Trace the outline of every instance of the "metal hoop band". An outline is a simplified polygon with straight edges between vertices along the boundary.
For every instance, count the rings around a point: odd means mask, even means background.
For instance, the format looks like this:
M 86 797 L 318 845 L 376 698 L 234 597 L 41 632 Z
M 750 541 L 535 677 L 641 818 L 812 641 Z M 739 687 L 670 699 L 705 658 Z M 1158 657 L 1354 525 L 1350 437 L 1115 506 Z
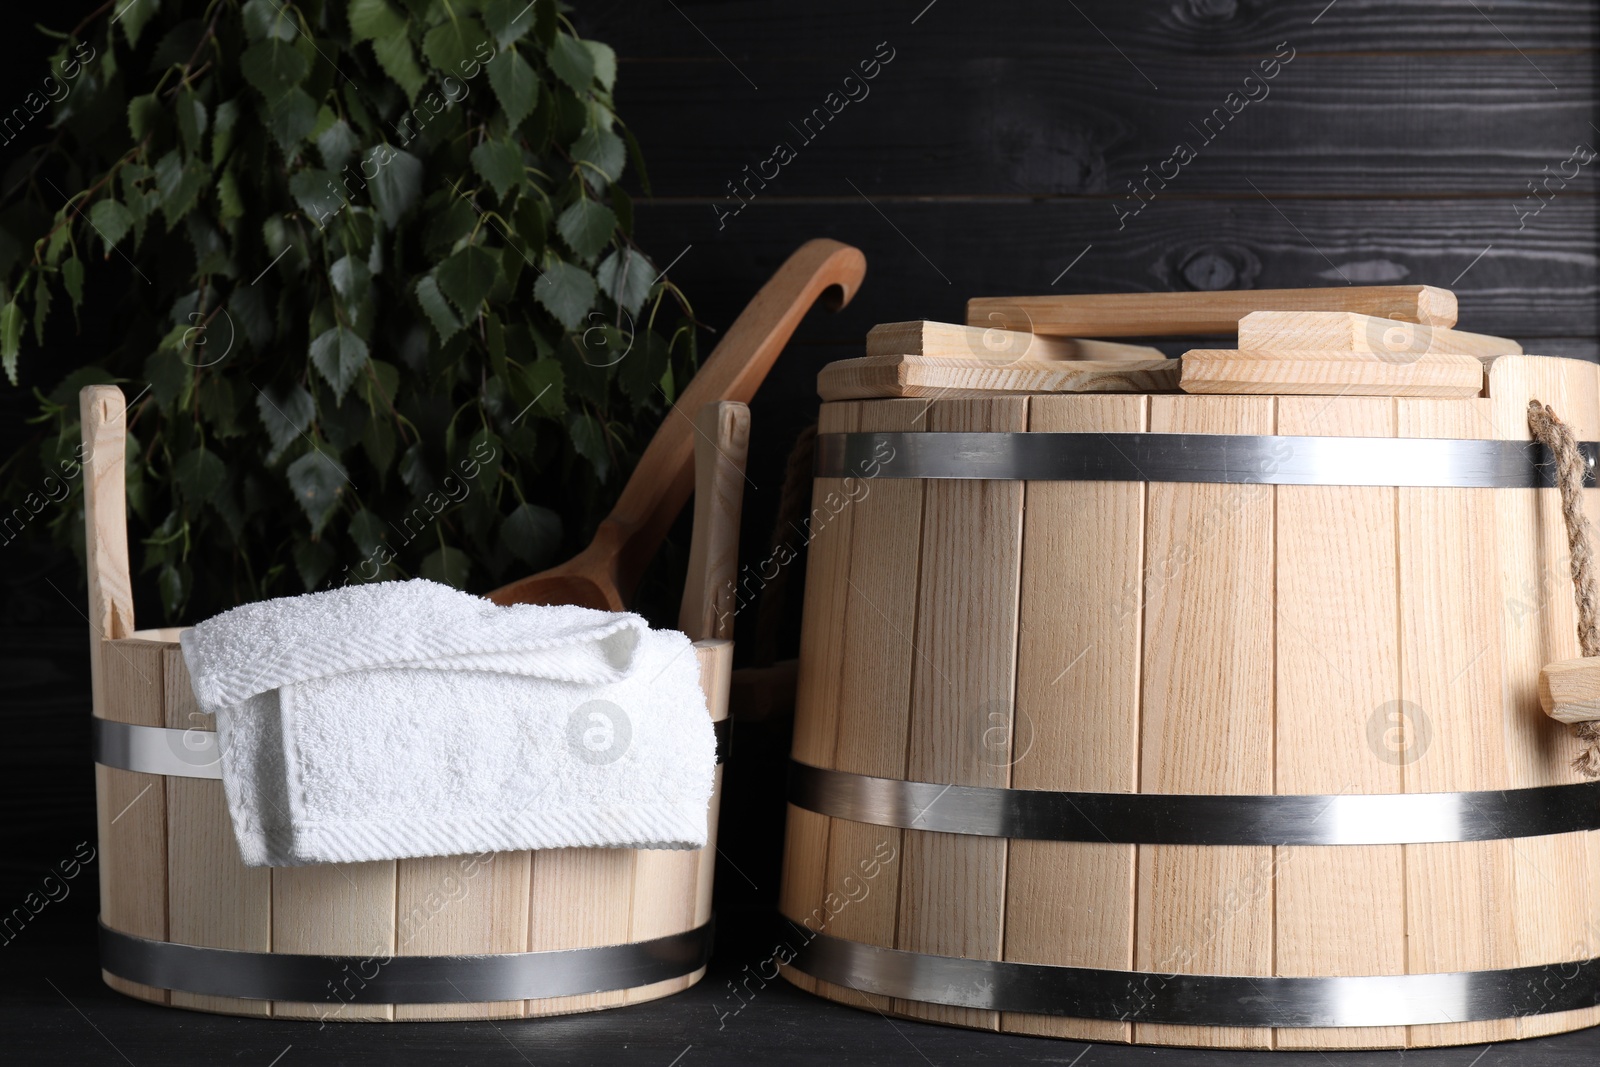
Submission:
M 1358 845 L 1460 842 L 1530 837 L 1600 829 L 1600 782 L 1504 790 L 1403 794 L 1218 795 L 1069 792 L 951 785 L 880 778 L 824 769 L 791 760 L 788 799 L 797 806 L 827 816 L 883 826 L 979 836 L 1037 840 L 1188 845 Z
M 212 948 L 152 940 L 115 930 L 100 922 L 101 966 L 124 980 L 158 988 L 229 997 L 321 1003 L 371 1003 L 394 1004 L 469 1003 L 558 997 L 641 987 L 691 974 L 708 964 L 713 941 L 714 921 L 695 929 L 646 941 L 581 949 L 482 955 L 414 956 L 295 955 Z
M 1532 441 L 1150 433 L 962 432 L 862 432 L 821 434 L 816 439 L 814 474 L 819 478 L 972 479 L 1489 488 L 1547 488 L 1553 486 L 1553 463 L 1548 450 Z M 1593 487 L 1600 443 L 1580 443 L 1589 468 L 1585 484 Z
M 869 993 L 931 1003 L 992 1010 L 1093 1019 L 1216 1026 L 1321 1027 L 1427 1025 L 1542 1015 L 1600 1004 L 1600 959 L 1487 971 L 1351 977 L 1292 977 L 1165 974 L 966 959 L 896 950 L 809 932 L 790 923 L 787 939 L 806 941 L 790 965 L 813 978 Z
M 220 755 L 216 732 L 199 729 L 176 729 L 124 723 L 93 716 L 91 720 L 91 742 L 94 762 L 109 767 L 136 772 L 189 778 L 218 779 L 222 778 Z M 717 747 L 717 763 L 722 764 L 728 751 L 731 718 L 713 721 Z

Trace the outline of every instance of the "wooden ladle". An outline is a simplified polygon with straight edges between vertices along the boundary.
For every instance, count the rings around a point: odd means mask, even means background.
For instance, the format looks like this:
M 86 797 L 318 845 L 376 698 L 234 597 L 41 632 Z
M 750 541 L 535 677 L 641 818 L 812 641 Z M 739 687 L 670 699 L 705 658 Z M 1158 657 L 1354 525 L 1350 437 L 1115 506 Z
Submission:
M 798 248 L 750 301 L 680 395 L 646 449 L 611 513 L 602 521 L 590 545 L 568 562 L 503 586 L 487 596 L 496 603 L 574 604 L 605 610 L 624 610 L 645 568 L 691 494 L 694 481 L 695 417 L 706 404 L 724 399 L 748 403 L 807 311 L 820 299 L 835 310 L 850 302 L 865 274 L 865 258 L 858 249 L 833 240 L 816 238 Z

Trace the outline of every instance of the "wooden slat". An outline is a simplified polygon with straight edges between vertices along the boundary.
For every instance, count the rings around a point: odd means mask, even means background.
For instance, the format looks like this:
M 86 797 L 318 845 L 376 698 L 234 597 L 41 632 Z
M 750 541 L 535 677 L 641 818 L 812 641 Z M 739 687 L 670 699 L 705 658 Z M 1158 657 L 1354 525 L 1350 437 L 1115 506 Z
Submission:
M 1009 744 L 984 751 L 981 709 L 1009 711 L 1014 699 L 1015 667 L 1024 485 L 1007 481 L 932 481 L 925 488 L 916 623 L 918 653 L 913 665 L 907 777 L 917 781 L 1005 787 L 1009 784 Z M 897 948 L 915 952 L 1001 960 L 1004 926 L 1006 841 L 909 830 L 904 835 Z M 930 431 L 1023 431 L 1027 425 L 1027 397 L 938 401 L 928 415 Z M 999 1012 L 897 1000 L 896 1009 L 915 1017 L 988 1029 L 999 1027 Z
M 395 954 L 395 861 L 379 861 L 359 864 L 330 864 L 272 869 L 271 940 L 272 952 L 298 954 L 339 954 L 359 957 L 361 962 L 342 971 L 321 1000 L 312 1002 L 274 1001 L 272 1007 L 273 1017 L 338 1021 L 392 1020 L 396 1015 L 393 1005 L 349 1003 L 380 970 L 385 960 Z
M 1546 663 L 1539 671 L 1538 692 L 1541 708 L 1547 716 L 1558 722 L 1570 724 L 1600 719 L 1600 658 L 1588 657 L 1578 657 Z
M 1484 369 L 1477 356 L 1440 353 L 1400 356 L 1364 352 L 1194 349 L 1183 353 L 1181 389 L 1188 393 L 1215 394 L 1274 394 L 1297 395 L 1474 397 L 1482 393 Z
M 396 865 L 395 915 L 396 955 L 468 955 L 524 951 L 529 936 L 531 852 L 497 852 L 484 857 L 457 856 L 402 859 Z M 395 1005 L 395 1020 L 486 1018 L 521 1018 L 527 1010 L 524 1000 L 481 1003 Z M 614 907 L 615 901 L 601 900 L 594 907 Z
M 1510 785 L 1502 717 L 1503 657 L 1501 619 L 1504 606 L 1491 576 L 1498 565 L 1495 491 L 1470 489 L 1400 488 L 1398 494 L 1401 694 L 1417 724 L 1413 759 L 1404 764 L 1406 792 L 1500 789 Z M 1405 845 L 1407 968 L 1410 973 L 1469 971 L 1514 966 L 1517 962 L 1512 841 Z M 1397 401 L 1399 437 L 1493 438 L 1490 400 L 1451 401 L 1405 398 Z M 1506 1020 L 1410 1027 L 1410 1045 L 1456 1044 L 1506 1040 L 1516 1035 L 1516 1022 Z
M 166 781 L 163 776 L 137 773 L 95 765 L 98 854 L 101 908 L 100 918 L 113 929 L 157 940 L 167 939 Z M 136 639 L 101 641 L 94 639 L 103 668 L 95 682 L 95 714 L 109 720 L 148 726 L 164 726 L 163 667 L 166 644 Z M 108 985 L 133 997 L 166 1004 L 168 991 L 127 981 L 101 972 Z
M 849 772 L 888 778 L 904 778 L 912 673 L 917 654 L 917 588 L 923 517 L 923 481 L 865 477 L 851 486 L 855 496 L 842 625 L 844 641 L 836 734 L 828 766 Z M 823 888 L 844 903 L 825 931 L 850 940 L 886 946 L 895 945 L 902 844 L 901 830 L 841 820 L 832 820 Z M 914 400 L 883 400 L 861 405 L 860 431 L 917 432 L 928 429 L 928 403 Z M 818 992 L 846 1003 L 892 1011 L 892 1000 L 820 982 Z
M 1392 356 L 1414 356 L 1432 353 L 1452 353 L 1477 356 L 1493 356 L 1522 353 L 1521 345 L 1510 339 L 1348 312 L 1326 311 L 1261 311 L 1244 316 L 1238 323 L 1238 348 L 1244 350 L 1334 350 L 1388 354 Z
M 170 941 L 186 944 L 264 952 L 272 950 L 272 869 L 243 866 L 220 780 L 173 777 L 167 780 L 169 921 Z M 168 729 L 214 729 L 213 717 L 201 711 L 195 700 L 180 648 L 171 644 L 164 649 L 165 717 Z M 271 1015 L 271 1001 L 172 992 L 172 1005 L 232 1014 Z
M 1178 362 L 1161 357 L 1151 360 L 1091 361 L 989 360 L 902 355 L 864 357 L 838 361 L 825 367 L 818 376 L 818 394 L 825 400 L 909 397 L 951 398 L 978 397 L 993 393 L 1084 392 L 1139 392 L 1176 391 L 1179 375 Z
M 1148 488 L 1145 601 L 1140 792 L 1215 793 L 1273 793 L 1273 490 L 1271 486 L 1153 483 Z M 1136 961 L 1138 970 L 1168 973 L 1269 974 L 1272 963 L 1271 847 L 1139 846 Z M 1274 399 L 1247 397 L 1153 397 L 1150 410 L 1150 432 L 1273 434 Z M 1271 1029 L 1202 1027 L 1137 1024 L 1134 1038 L 1140 1043 L 1264 1048 L 1270 1044 Z
M 1276 793 L 1402 793 L 1404 753 L 1371 744 L 1373 721 L 1385 731 L 1399 693 L 1395 488 L 1279 485 L 1276 490 Z M 1288 976 L 1405 974 L 1404 882 L 1401 845 L 1375 847 L 1280 847 L 1275 852 L 1275 974 Z M 1287 435 L 1391 437 L 1396 429 L 1394 402 L 1388 399 L 1284 397 L 1277 402 L 1277 433 Z M 1274 1035 L 1277 1048 L 1360 1048 L 1404 1046 L 1405 1027 L 1348 1027 L 1344 1028 L 1279 1028 Z
M 678 628 L 693 640 L 708 638 L 731 638 L 737 606 L 738 543 L 750 425 L 749 407 L 741 403 L 722 402 L 708 405 L 695 415 L 695 483 L 693 533 Z
M 980 326 L 996 314 L 1031 323 L 1032 332 L 1055 336 L 1153 336 L 1194 333 L 1236 334 L 1239 320 L 1250 312 L 1269 310 L 1306 311 L 1349 311 L 1446 327 L 1456 322 L 1456 298 L 1451 291 L 1423 285 L 1349 286 L 1334 288 L 1236 290 L 1209 292 L 1119 293 L 974 298 L 968 301 L 967 322 Z
M 1567 536 L 1557 488 L 1496 492 L 1496 532 L 1504 640 L 1503 730 L 1507 743 L 1508 785 L 1517 788 L 1582 781 L 1570 764 L 1580 747 L 1569 729 L 1541 715 L 1536 680 L 1548 663 L 1579 655 L 1575 599 L 1570 578 Z M 1567 834 L 1519 840 L 1511 844 L 1518 964 L 1561 962 L 1600 955 L 1600 942 L 1591 923 L 1599 900 L 1590 862 L 1590 834 Z M 1494 359 L 1489 366 L 1489 399 L 1496 437 L 1528 441 L 1527 405 L 1533 398 L 1550 405 L 1580 440 L 1600 439 L 1600 371 L 1591 363 L 1538 357 L 1509 356 Z M 1600 1008 L 1517 1019 L 1517 1037 L 1535 1036 L 1600 1023 Z M 1591 528 L 1600 528 L 1600 493 L 1592 489 L 1583 493 Z
M 632 850 L 571 848 L 535 851 L 532 855 L 528 951 L 539 951 L 624 943 L 628 942 L 637 852 Z M 625 1004 L 626 992 L 619 990 L 583 995 L 527 1001 L 526 1016 L 531 1017 L 591 1010 Z
M 1089 339 L 1047 337 L 1029 332 L 1026 323 L 1017 324 L 990 322 L 979 325 L 964 325 L 923 320 L 878 324 L 867 333 L 866 356 L 917 355 L 942 358 L 1052 361 L 1075 360 L 1144 360 L 1165 358 L 1160 350 L 1147 346 Z
M 809 540 L 792 751 L 793 759 L 826 768 L 832 759 L 844 653 L 844 612 L 854 511 L 846 478 L 817 478 L 813 484 L 812 509 L 802 525 Z M 784 882 L 780 897 L 780 912 L 795 922 L 803 921 L 821 906 L 825 892 L 823 881 L 827 863 L 829 819 L 790 805 L 788 813 L 785 845 Z M 819 413 L 818 433 L 851 432 L 859 426 L 860 403 L 825 404 Z M 814 992 L 815 981 L 787 966 L 782 973 L 800 987 Z
M 983 723 L 996 733 L 985 740 L 1009 740 L 1012 788 L 1120 792 L 1138 791 L 1142 575 L 1145 488 L 1141 483 L 1029 482 L 1026 487 L 1015 720 Z M 1005 958 L 1011 961 L 1128 970 L 1134 967 L 1135 846 L 1017 840 L 1009 844 L 1005 915 Z M 1033 432 L 1140 432 L 1147 428 L 1149 400 L 1144 397 L 1035 397 L 1030 400 L 1029 430 Z M 1131 1023 L 1004 1013 L 1002 1030 L 1099 1041 L 1130 1041 Z
M 708 813 L 708 844 L 695 851 L 674 850 L 645 850 L 637 852 L 630 932 L 631 941 L 643 941 L 695 928 L 711 916 L 710 889 L 716 854 L 716 828 L 722 768 L 717 766 L 715 786 Z M 727 694 L 731 673 L 733 644 L 727 639 L 708 639 L 695 642 L 702 689 L 706 694 L 711 721 L 724 720 L 728 714 Z M 627 990 L 626 1003 L 640 1003 L 679 992 L 697 983 L 704 974 L 703 968 L 691 974 Z

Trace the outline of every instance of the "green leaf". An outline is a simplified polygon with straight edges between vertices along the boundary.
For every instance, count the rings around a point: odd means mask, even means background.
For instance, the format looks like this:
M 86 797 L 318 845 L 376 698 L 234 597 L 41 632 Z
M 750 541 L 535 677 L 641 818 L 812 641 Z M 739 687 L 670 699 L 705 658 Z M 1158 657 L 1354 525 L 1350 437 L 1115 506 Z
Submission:
M 218 220 L 225 225 L 233 219 L 242 218 L 246 213 L 237 179 L 232 170 L 226 170 L 217 183 Z
M 423 54 L 436 69 L 453 77 L 465 77 L 469 63 L 479 63 L 493 51 L 492 43 L 480 23 L 472 17 L 451 17 L 428 32 L 423 41 Z
M 348 478 L 345 468 L 332 456 L 322 451 L 314 450 L 302 456 L 289 465 L 286 472 L 291 489 L 311 523 L 313 538 L 319 534 L 332 514 Z
M 522 182 L 524 175 L 522 151 L 516 144 L 506 140 L 490 139 L 482 142 L 473 149 L 470 155 L 472 164 L 479 174 L 493 186 L 497 200 L 503 200 L 508 191 Z
M 499 540 L 506 550 L 534 570 L 541 569 L 553 560 L 563 541 L 563 525 L 560 515 L 548 508 L 525 502 L 506 516 L 500 527 Z
M 292 553 L 297 571 L 307 592 L 315 591 L 331 568 L 336 559 L 336 554 L 332 546 L 325 541 L 320 540 L 297 540 L 293 547 Z
M 258 90 L 268 102 L 277 102 L 304 81 L 310 70 L 309 61 L 291 43 L 276 39 L 270 39 L 251 45 L 239 57 L 239 68 L 246 81 Z
M 285 96 L 273 103 L 262 102 L 263 119 L 273 137 L 286 157 L 293 157 L 298 153 L 299 147 L 315 128 L 317 108 L 315 103 L 307 93 L 295 87 Z
M 348 533 L 359 550 L 365 555 L 372 556 L 385 541 L 386 527 L 374 512 L 363 507 L 352 518 L 349 524 Z
M 234 131 L 236 127 L 239 114 L 239 106 L 237 100 L 227 100 L 216 106 L 213 128 L 212 148 L 211 159 L 213 167 L 219 166 L 227 156 L 232 147 Z
M 446 342 L 463 328 L 463 324 L 443 296 L 434 275 L 430 273 L 419 278 L 415 285 L 415 291 L 422 308 L 439 337 L 441 345 Z
M 273 462 L 308 429 L 316 412 L 312 397 L 304 387 L 297 384 L 279 396 L 258 388 L 256 399 L 257 410 L 273 447 L 265 459 L 268 464 Z
M 613 91 L 617 72 L 617 60 L 615 52 L 610 46 L 594 40 L 582 40 L 582 44 L 590 53 L 593 63 L 594 77 L 608 93 Z
M 604 189 L 606 185 L 617 180 L 623 172 L 626 159 L 626 148 L 622 140 L 614 132 L 598 127 L 590 127 L 570 146 L 570 152 L 574 159 L 591 164 L 583 169 L 583 177 L 599 189 Z
M 498 264 L 495 257 L 483 248 L 469 245 L 453 255 L 439 266 L 436 272 L 438 287 L 461 311 L 465 319 L 472 320 L 493 284 Z
M 309 350 L 311 362 L 333 389 L 336 402 L 342 402 L 344 395 L 369 358 L 368 346 L 364 340 L 348 327 L 339 326 L 321 333 L 311 342 Z
M 203 164 L 193 160 L 186 164 L 179 150 L 173 149 L 156 164 L 155 175 L 160 198 L 160 206 L 169 231 L 194 207 L 207 182 L 208 174 Z
M 315 136 L 315 141 L 325 167 L 333 171 L 341 169 L 350 155 L 359 145 L 359 139 L 354 131 L 344 119 L 337 119 Z
M 332 172 L 316 168 L 307 168 L 293 174 L 288 181 L 289 191 L 309 221 L 319 229 L 323 228 L 328 220 L 345 205 L 340 188 L 334 181 L 335 176 Z
M 14 298 L 0 309 L 0 357 L 3 361 L 6 376 L 13 385 L 17 384 L 17 367 L 23 323 L 23 313 Z
M 213 501 L 228 479 L 228 471 L 225 463 L 216 453 L 200 447 L 185 454 L 173 464 L 172 475 L 175 486 L 186 499 L 197 504 Z
M 587 198 L 581 197 L 566 208 L 558 218 L 556 225 L 557 231 L 570 248 L 584 260 L 592 260 L 608 243 L 617 225 L 616 217 L 609 207 Z
M 446 546 L 442 546 L 423 559 L 420 570 L 421 577 L 460 589 L 466 589 L 471 571 L 471 560 L 465 553 L 458 549 Z
M 508 128 L 515 130 L 534 109 L 538 96 L 539 80 L 531 65 L 513 48 L 506 48 L 486 65 L 489 82 L 504 111 Z
M 380 66 L 405 92 L 409 101 L 414 101 L 426 82 L 426 78 L 416 59 L 408 34 L 402 32 L 394 35 L 375 39 L 370 44 Z
M 52 300 L 52 295 L 46 274 L 41 272 L 37 277 L 34 293 L 34 333 L 36 344 L 42 347 L 44 343 L 44 328 L 47 321 Z
M 253 41 L 267 39 L 291 42 L 298 34 L 298 28 L 287 8 L 276 0 L 250 0 L 241 7 L 246 37 Z
M 186 90 L 178 98 L 175 105 L 179 130 L 186 152 L 191 156 L 199 154 L 202 138 L 207 128 L 208 116 L 205 105 L 194 92 Z
M 146 359 L 143 369 L 145 380 L 149 383 L 151 394 L 163 411 L 170 412 L 182 406 L 188 398 L 189 390 L 193 382 L 193 369 L 168 342 L 178 342 L 187 332 L 186 325 L 175 326 L 162 345 Z
M 595 74 L 595 62 L 593 54 L 577 39 L 565 33 L 558 33 L 547 55 L 547 60 L 553 72 L 564 82 L 581 96 L 590 92 Z
M 396 437 L 393 424 L 387 412 L 381 412 L 367 419 L 363 427 L 361 437 L 361 445 L 375 469 L 379 472 L 380 480 L 384 479 L 393 461 L 396 443 Z
M 535 19 L 534 10 L 535 4 L 524 0 L 488 0 L 483 7 L 482 14 L 484 22 L 500 48 L 505 49 L 523 36 L 533 26 Z
M 387 227 L 393 229 L 420 198 L 423 167 L 421 160 L 405 151 L 383 143 L 373 147 L 363 156 L 363 175 L 370 170 L 376 173 L 368 180 L 374 204 Z
M 389 37 L 406 32 L 408 21 L 384 0 L 351 0 L 348 11 L 348 17 L 353 41 L 358 41 Z
M 107 199 L 96 202 L 89 211 L 88 218 L 92 228 L 99 234 L 105 245 L 105 255 L 109 256 L 112 249 L 117 245 L 133 226 L 135 220 L 126 206 L 116 200 Z
M 542 358 L 523 366 L 520 378 L 520 385 L 526 389 L 526 399 L 521 402 L 525 405 L 538 405 L 539 410 L 550 416 L 558 416 L 566 411 L 564 371 L 560 362 L 552 358 Z
M 611 252 L 599 265 L 595 275 L 600 289 L 631 314 L 637 314 L 648 297 L 656 272 L 649 260 L 633 249 L 625 247 Z
M 604 428 L 594 416 L 586 412 L 573 412 L 568 419 L 568 428 L 574 449 L 592 465 L 600 482 L 605 482 L 611 459 L 607 451 Z
M 154 92 L 130 98 L 127 107 L 127 115 L 129 128 L 134 141 L 143 141 L 159 124 L 165 116 L 165 109 Z
M 576 329 L 584 322 L 584 317 L 592 307 L 596 296 L 596 286 L 593 278 L 582 268 L 556 259 L 546 268 L 534 287 L 535 298 L 568 330 Z
M 75 311 L 81 306 L 83 298 L 83 290 L 85 271 L 84 264 L 80 258 L 73 256 L 62 263 L 60 270 L 64 286 L 70 298 Z
M 185 584 L 180 568 L 170 563 L 162 564 L 158 577 L 158 588 L 168 617 L 174 617 L 181 611 L 185 598 Z
M 121 26 L 130 48 L 136 47 L 142 30 L 155 15 L 159 7 L 159 0 L 116 0 L 114 12 L 110 21 Z
M 331 283 L 348 308 L 354 308 L 360 305 L 365 298 L 369 287 L 371 275 L 370 270 L 364 260 L 352 255 L 346 255 L 333 263 L 329 275 Z

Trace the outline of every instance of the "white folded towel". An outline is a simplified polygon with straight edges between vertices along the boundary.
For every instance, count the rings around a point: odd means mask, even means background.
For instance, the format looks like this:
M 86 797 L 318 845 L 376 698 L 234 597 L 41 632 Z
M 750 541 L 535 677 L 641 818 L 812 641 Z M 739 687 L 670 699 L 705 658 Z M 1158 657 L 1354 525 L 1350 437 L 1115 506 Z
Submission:
M 189 629 L 180 638 L 196 699 L 217 718 L 224 788 L 244 863 L 280 866 L 562 847 L 702 848 L 715 772 L 715 741 L 690 641 L 676 631 L 651 631 L 640 616 L 567 606 L 501 605 L 421 579 L 363 585 L 240 606 Z

